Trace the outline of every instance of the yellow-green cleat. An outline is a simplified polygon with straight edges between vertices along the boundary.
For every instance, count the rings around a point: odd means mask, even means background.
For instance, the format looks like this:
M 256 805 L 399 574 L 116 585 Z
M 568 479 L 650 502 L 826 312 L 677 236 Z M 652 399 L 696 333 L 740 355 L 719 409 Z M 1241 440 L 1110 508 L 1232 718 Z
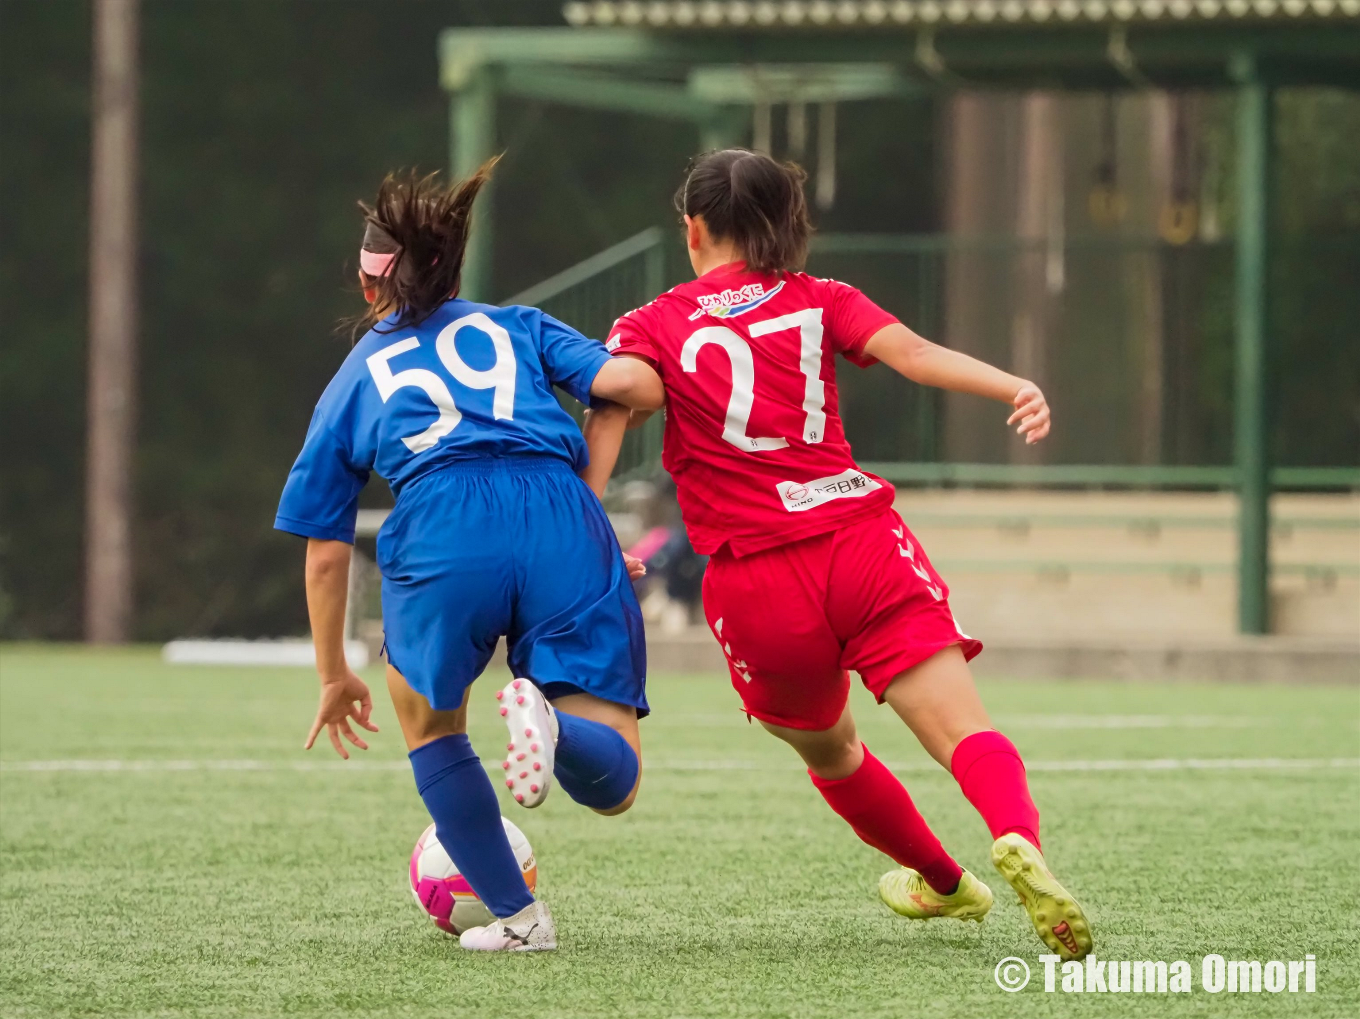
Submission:
M 883 875 L 879 882 L 879 895 L 883 902 L 895 912 L 907 918 L 924 920 L 939 917 L 948 917 L 981 922 L 992 906 L 993 896 L 990 888 L 965 869 L 957 888 L 952 894 L 944 895 L 934 890 L 916 870 L 904 867 Z
M 1036 931 L 1045 944 L 1065 960 L 1081 959 L 1091 951 L 1093 945 L 1090 925 L 1081 907 L 1054 877 L 1036 847 L 1023 837 L 1012 833 L 997 839 L 992 847 L 992 862 L 1018 895 L 1021 903 L 1028 913 Z

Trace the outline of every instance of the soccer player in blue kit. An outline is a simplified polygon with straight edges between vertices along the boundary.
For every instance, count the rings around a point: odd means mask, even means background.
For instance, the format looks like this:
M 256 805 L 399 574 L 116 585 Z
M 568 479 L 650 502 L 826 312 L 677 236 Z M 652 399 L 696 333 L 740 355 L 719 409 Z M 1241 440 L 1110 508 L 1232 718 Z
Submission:
M 320 704 L 306 746 L 325 728 L 337 753 L 349 757 L 341 738 L 366 750 L 350 723 L 375 732 L 369 688 L 346 664 L 342 645 L 348 578 L 359 493 L 374 470 L 390 484 L 396 502 L 377 539 L 388 662 L 387 681 L 419 789 L 444 848 L 497 921 L 462 933 L 460 945 L 471 950 L 542 950 L 556 948 L 555 926 L 547 907 L 529 892 L 503 829 L 496 793 L 465 733 L 469 689 L 505 635 L 514 679 L 497 696 L 512 737 L 504 768 L 512 796 L 526 807 L 539 804 L 554 779 L 572 799 L 607 815 L 630 807 L 640 779 L 638 718 L 646 713 L 644 628 L 626 563 L 601 504 L 578 474 L 588 466 L 587 442 L 553 395 L 554 384 L 586 403 L 594 398 L 638 409 L 657 409 L 664 398 L 659 378 L 639 360 L 612 358 L 605 347 L 533 308 L 475 304 L 457 297 L 474 200 L 490 174 L 490 164 L 448 189 L 428 178 L 387 178 L 366 217 L 359 276 L 370 308 L 362 324 L 369 325 L 321 397 L 281 498 L 275 528 L 308 538 L 305 586 L 321 684 Z M 613 460 L 593 466 L 592 480 L 606 479 Z

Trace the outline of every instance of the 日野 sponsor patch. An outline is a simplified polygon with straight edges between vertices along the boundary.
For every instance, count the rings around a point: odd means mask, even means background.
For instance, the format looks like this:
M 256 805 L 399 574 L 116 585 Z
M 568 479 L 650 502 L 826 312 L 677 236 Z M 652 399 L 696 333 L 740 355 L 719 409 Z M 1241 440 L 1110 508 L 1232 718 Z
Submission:
M 696 319 L 701 315 L 707 313 L 710 317 L 725 318 L 737 316 L 754 309 L 775 296 L 786 284 L 782 281 L 772 289 L 767 292 L 761 283 L 752 283 L 737 289 L 727 289 L 715 294 L 701 294 L 696 297 L 701 307 L 690 316 L 690 320 Z
M 849 469 L 838 474 L 805 482 L 784 481 L 777 484 L 776 489 L 785 508 L 790 512 L 802 512 L 839 498 L 853 498 L 865 495 L 882 487 L 879 482 L 855 469 Z

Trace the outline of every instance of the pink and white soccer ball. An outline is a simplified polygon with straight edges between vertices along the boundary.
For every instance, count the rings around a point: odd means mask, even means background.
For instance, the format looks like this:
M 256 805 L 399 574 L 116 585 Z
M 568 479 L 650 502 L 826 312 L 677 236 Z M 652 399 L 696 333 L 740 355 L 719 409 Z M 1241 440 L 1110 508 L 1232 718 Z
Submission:
M 431 824 L 416 842 L 410 860 L 410 884 L 415 899 L 438 927 L 456 936 L 469 928 L 488 925 L 495 919 L 474 892 L 437 839 L 435 825 Z M 533 892 L 536 886 L 537 870 L 533 850 L 523 832 L 508 819 L 502 817 L 503 826 L 529 891 Z

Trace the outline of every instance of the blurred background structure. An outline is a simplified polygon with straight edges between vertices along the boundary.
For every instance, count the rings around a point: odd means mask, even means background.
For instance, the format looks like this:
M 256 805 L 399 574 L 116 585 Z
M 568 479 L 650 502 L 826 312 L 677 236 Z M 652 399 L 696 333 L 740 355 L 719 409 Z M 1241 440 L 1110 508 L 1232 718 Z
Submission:
M 270 531 L 274 503 L 316 397 L 349 345 L 330 325 L 354 307 L 355 199 L 370 196 L 385 170 L 412 164 L 464 171 L 495 150 L 508 152 L 479 220 L 467 296 L 534 303 L 593 335 L 687 271 L 669 198 L 695 148 L 744 143 L 808 165 L 819 230 L 809 270 L 850 281 L 923 333 L 1037 379 L 1055 407 L 1055 435 L 1033 450 L 1011 440 L 995 407 L 919 389 L 885 371 L 841 371 L 842 408 L 857 458 L 901 487 L 901 508 L 954 588 L 953 603 L 968 630 L 1039 641 L 1209 641 L 1266 631 L 1357 644 L 1360 630 L 1360 208 L 1360 1 L 627 3 L 231 2 L 186 4 L 141 3 L 140 360 L 132 486 L 130 637 L 303 633 L 300 543 Z M 8 4 L 3 42 L 3 268 L 9 329 L 0 381 L 12 459 L 0 505 L 0 632 L 11 637 L 73 638 L 109 639 L 80 582 L 103 538 L 81 524 L 106 459 L 81 443 L 86 274 L 92 7 L 56 0 Z M 614 511 L 625 545 L 652 531 L 657 510 L 639 511 L 638 482 L 656 483 L 659 436 L 654 427 L 631 436 Z M 364 504 L 377 512 L 391 498 L 375 483 Z M 105 314 L 90 310 L 92 355 Z

